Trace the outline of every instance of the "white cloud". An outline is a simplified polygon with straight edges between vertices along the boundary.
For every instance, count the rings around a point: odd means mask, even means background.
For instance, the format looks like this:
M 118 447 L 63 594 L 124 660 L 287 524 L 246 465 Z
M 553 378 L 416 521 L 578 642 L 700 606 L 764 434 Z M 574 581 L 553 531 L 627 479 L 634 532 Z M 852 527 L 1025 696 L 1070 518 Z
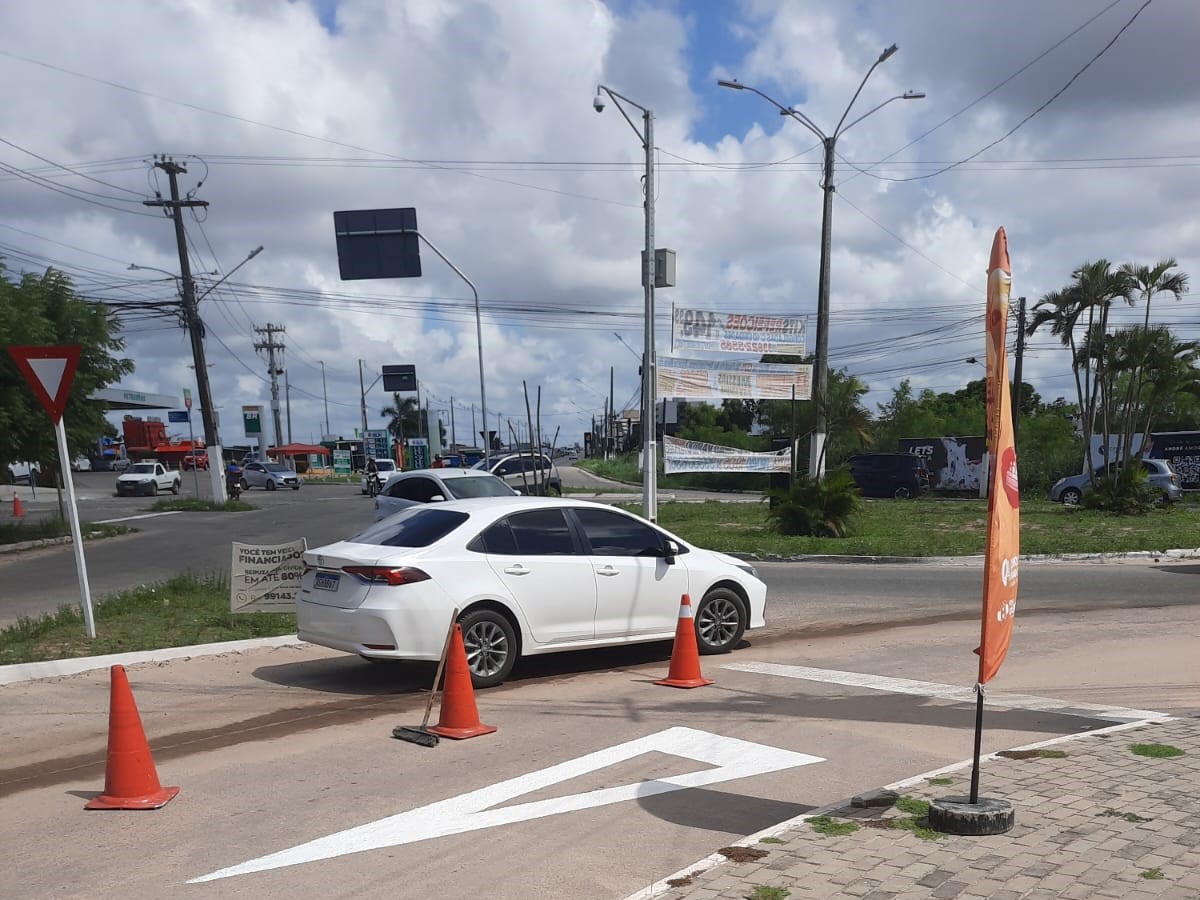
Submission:
M 840 138 L 833 220 L 831 364 L 869 373 L 873 404 L 912 366 L 914 383 L 953 391 L 978 374 L 957 360 L 979 353 L 983 337 L 957 321 L 982 315 L 983 270 L 995 227 L 1009 229 L 1016 295 L 1035 298 L 1062 285 L 1085 258 L 1148 261 L 1174 254 L 1184 270 L 1200 276 L 1194 189 L 1200 78 L 1189 54 L 1200 29 L 1190 4 L 1158 0 L 1054 103 L 976 163 L 922 182 L 891 182 L 969 155 L 1006 132 L 1050 97 L 1113 36 L 1141 3 L 1121 2 L 995 92 L 866 176 L 849 167 L 877 162 L 975 100 L 1099 11 L 1095 3 L 846 3 L 638 4 L 348 0 L 336 5 L 336 28 L 324 29 L 311 6 L 281 0 L 100 4 L 52 0 L 9 9 L 0 49 L 0 77 L 13 86 L 0 113 L 0 137 L 116 187 L 57 172 L 13 147 L 0 145 L 0 162 L 97 195 L 121 213 L 0 173 L 0 251 L 14 270 L 60 265 L 90 294 L 170 297 L 174 288 L 156 272 L 126 272 L 126 263 L 177 270 L 171 223 L 140 203 L 166 186 L 147 161 L 164 151 L 189 164 L 181 185 L 211 204 L 189 228 L 197 270 L 232 268 L 260 243 L 267 249 L 229 280 L 288 292 L 216 291 L 204 302 L 213 384 L 228 443 L 242 439 L 233 409 L 269 400 L 265 360 L 254 353 L 251 325 L 284 324 L 296 438 L 315 436 L 324 417 L 319 360 L 325 360 L 333 428 L 349 434 L 359 423 L 357 364 L 414 363 L 436 410 L 455 398 L 460 433 L 479 394 L 474 306 L 468 286 L 425 249 L 420 281 L 340 282 L 330 215 L 334 209 L 415 206 L 424 231 L 480 288 L 489 413 L 524 418 L 521 382 L 543 389 L 543 420 L 574 443 L 601 409 L 613 366 L 617 406 L 637 395 L 637 362 L 614 336 L 641 347 L 642 148 L 613 105 L 597 117 L 590 102 L 599 81 L 655 110 L 657 244 L 678 251 L 679 286 L 659 293 L 659 348 L 667 348 L 670 305 L 815 314 L 821 212 L 820 153 L 813 135 L 752 94 L 719 90 L 713 72 L 738 77 L 832 128 L 879 51 L 895 41 L 901 51 L 876 69 L 854 108 L 854 116 L 906 89 L 926 90 L 927 100 L 891 104 Z M 188 341 L 169 319 L 129 323 L 136 387 L 175 394 L 192 379 Z M 1065 362 L 1050 338 L 1033 340 L 1025 374 L 1045 397 L 1069 393 Z M 1155 315 L 1195 338 L 1195 301 L 1159 304 Z M 377 387 L 367 401 L 373 427 L 390 398 Z M 86 74 L 81 78 L 15 58 L 13 54 Z M 151 287 L 114 287 L 144 277 Z

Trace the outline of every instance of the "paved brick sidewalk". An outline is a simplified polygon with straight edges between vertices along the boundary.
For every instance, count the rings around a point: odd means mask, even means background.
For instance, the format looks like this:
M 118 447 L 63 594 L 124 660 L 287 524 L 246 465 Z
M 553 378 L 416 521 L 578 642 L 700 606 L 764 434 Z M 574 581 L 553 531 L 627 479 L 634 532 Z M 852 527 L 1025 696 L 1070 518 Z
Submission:
M 985 758 L 981 772 L 981 796 L 1010 800 L 1016 811 L 1015 829 L 1001 836 L 924 838 L 910 830 L 872 826 L 867 823 L 912 818 L 896 809 L 839 809 L 830 813 L 835 822 L 856 821 L 859 830 L 840 836 L 823 836 L 806 821 L 748 847 L 766 854 L 746 862 L 723 861 L 656 896 L 679 900 L 779 900 L 854 898 L 861 900 L 953 900 L 1033 900 L 1102 898 L 1196 900 L 1200 897 L 1200 732 L 1198 719 L 1177 719 L 1104 734 L 1086 735 L 1045 748 L 1066 753 L 1066 757 Z M 924 800 L 969 792 L 970 766 L 949 774 L 950 784 L 921 783 L 901 789 L 900 794 Z M 1186 752 L 1175 758 L 1146 758 L 1130 752 L 1134 743 L 1167 744 Z

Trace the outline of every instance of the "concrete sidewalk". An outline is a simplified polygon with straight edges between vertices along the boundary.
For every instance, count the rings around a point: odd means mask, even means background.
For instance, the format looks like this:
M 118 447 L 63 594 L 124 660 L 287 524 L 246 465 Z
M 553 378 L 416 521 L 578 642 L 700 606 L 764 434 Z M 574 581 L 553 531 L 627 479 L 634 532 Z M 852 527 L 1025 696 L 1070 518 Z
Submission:
M 1198 900 L 1200 887 L 1200 720 L 1188 718 L 1163 720 L 1048 742 L 1039 747 L 1067 754 L 1020 759 L 985 757 L 981 769 L 980 796 L 1011 801 L 1017 824 L 1008 834 L 987 837 L 921 836 L 911 830 L 884 827 L 884 820 L 906 820 L 912 817 L 896 809 L 861 809 L 846 804 L 820 811 L 838 823 L 857 823 L 856 832 L 828 837 L 813 829 L 813 813 L 732 846 L 630 898 L 664 897 L 673 900 L 801 900 L 934 898 L 938 900 L 1083 900 L 1087 898 L 1162 898 Z M 926 776 L 892 786 L 903 796 L 924 800 L 969 793 L 970 765 L 944 772 L 936 785 Z M 1132 744 L 1166 744 L 1185 752 L 1175 758 L 1149 758 L 1131 753 Z

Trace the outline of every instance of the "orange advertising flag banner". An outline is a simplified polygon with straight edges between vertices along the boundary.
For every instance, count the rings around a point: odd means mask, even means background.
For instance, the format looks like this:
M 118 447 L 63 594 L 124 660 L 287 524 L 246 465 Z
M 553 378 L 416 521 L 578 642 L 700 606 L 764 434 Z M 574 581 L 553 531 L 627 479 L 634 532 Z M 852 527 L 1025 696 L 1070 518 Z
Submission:
M 987 443 L 991 464 L 988 498 L 988 511 L 978 681 L 981 686 L 994 677 L 1003 663 L 1009 648 L 1017 605 L 1019 554 L 1019 482 L 1014 439 L 1006 348 L 1008 305 L 1011 286 L 1011 270 L 1005 229 L 999 228 L 993 241 L 988 271 L 986 327 L 986 401 Z

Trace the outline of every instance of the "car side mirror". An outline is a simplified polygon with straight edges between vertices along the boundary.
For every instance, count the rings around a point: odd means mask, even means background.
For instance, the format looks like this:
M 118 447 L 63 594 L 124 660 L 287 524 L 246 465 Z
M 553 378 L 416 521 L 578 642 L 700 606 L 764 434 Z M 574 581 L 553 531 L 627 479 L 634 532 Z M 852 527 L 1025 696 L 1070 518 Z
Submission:
M 446 498 L 440 494 L 434 494 L 429 498 L 429 502 L 444 502 Z
M 674 564 L 681 549 L 678 543 L 671 539 L 665 540 L 665 562 L 669 565 Z

